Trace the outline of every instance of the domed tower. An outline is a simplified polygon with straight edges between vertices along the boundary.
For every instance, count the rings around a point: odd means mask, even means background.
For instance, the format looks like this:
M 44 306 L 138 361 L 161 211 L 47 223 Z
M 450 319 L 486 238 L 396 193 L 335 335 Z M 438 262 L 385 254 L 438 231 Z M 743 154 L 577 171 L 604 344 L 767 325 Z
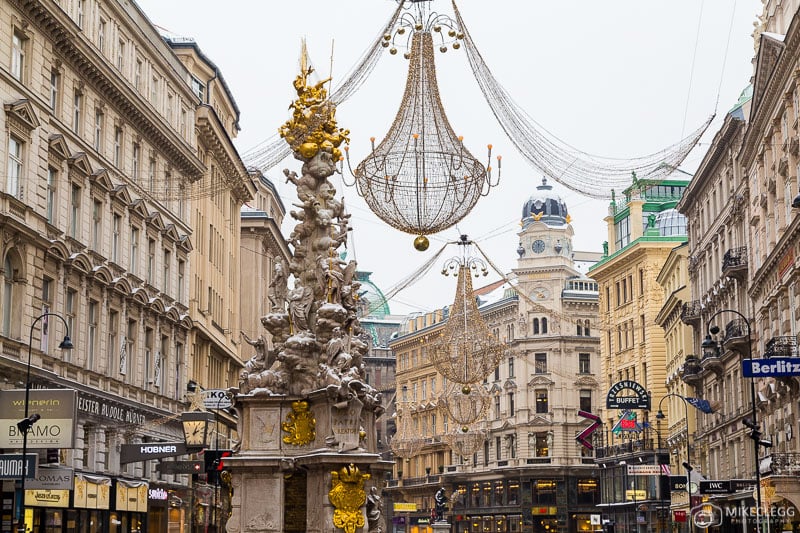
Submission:
M 536 192 L 523 204 L 519 245 L 517 250 L 520 267 L 529 266 L 542 263 L 572 266 L 572 244 L 573 230 L 570 224 L 571 219 L 566 204 L 553 190 L 552 186 L 547 184 L 547 178 L 543 176 L 541 185 L 536 187 Z

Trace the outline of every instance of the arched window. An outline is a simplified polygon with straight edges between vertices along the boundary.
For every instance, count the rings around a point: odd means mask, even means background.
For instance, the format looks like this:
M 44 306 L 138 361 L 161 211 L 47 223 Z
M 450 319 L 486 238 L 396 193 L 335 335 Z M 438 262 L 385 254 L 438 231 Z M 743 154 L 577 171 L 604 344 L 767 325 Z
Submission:
M 539 334 L 539 320 L 538 318 L 534 318 L 533 321 L 533 334 Z
M 576 330 L 577 332 L 577 336 L 582 336 L 583 334 L 583 332 L 582 321 L 580 320 L 577 321 L 577 326 Z
M 590 336 L 590 323 L 589 319 L 586 319 L 584 322 L 584 335 L 586 336 Z
M 545 334 L 548 332 L 547 325 L 547 318 L 542 318 L 542 333 Z

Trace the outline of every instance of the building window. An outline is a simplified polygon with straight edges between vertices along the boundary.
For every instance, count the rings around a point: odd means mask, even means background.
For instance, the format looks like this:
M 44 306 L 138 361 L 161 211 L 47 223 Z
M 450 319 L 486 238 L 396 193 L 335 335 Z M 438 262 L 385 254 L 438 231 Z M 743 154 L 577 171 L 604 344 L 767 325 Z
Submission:
M 579 353 L 579 374 L 587 374 L 591 373 L 590 362 L 590 353 Z
M 122 72 L 124 68 L 125 62 L 124 60 L 125 56 L 125 40 L 119 40 L 117 44 L 117 50 L 116 65 L 118 70 Z
M 508 396 L 509 416 L 514 416 L 515 412 L 515 402 L 514 393 L 509 391 Z
M 98 47 L 101 53 L 101 54 L 105 54 L 106 42 L 106 36 L 107 24 L 106 19 L 100 18 L 98 24 L 98 32 L 97 37 Z
M 151 102 L 154 106 L 158 108 L 158 95 L 159 81 L 157 76 L 153 76 L 151 80 L 150 94 L 150 98 Z
M 141 60 L 137 58 L 135 63 L 134 78 L 134 85 L 137 91 L 141 91 L 141 87 L 142 69 L 143 65 Z
M 115 127 L 114 130 L 114 165 L 119 168 L 121 164 L 122 148 L 123 136 L 121 127 Z
M 204 95 L 205 87 L 203 83 L 198 79 L 192 75 L 191 82 L 191 88 L 193 93 L 198 97 L 201 102 L 204 102 Z
M 500 379 L 500 371 L 499 364 L 494 370 L 494 381 L 499 381 Z
M 508 360 L 508 377 L 511 378 L 515 377 L 514 366 L 514 358 L 512 355 Z
M 495 419 L 499 419 L 501 414 L 500 405 L 500 397 L 501 396 L 497 395 L 494 398 L 494 403 Z
M 92 244 L 95 251 L 100 251 L 102 246 L 102 211 L 103 207 L 101 202 L 98 200 L 93 200 L 93 211 L 92 216 L 93 220 L 92 224 Z
M 144 365 L 143 388 L 148 389 L 153 382 L 152 378 L 153 362 L 153 351 L 154 333 L 152 328 L 145 328 L 145 335 L 144 358 Z
M 535 353 L 534 359 L 535 361 L 534 372 L 537 374 L 547 373 L 547 353 Z
M 590 324 L 590 320 L 588 319 L 587 318 L 584 322 L 584 336 L 590 336 L 590 329 L 591 331 Z
M 71 191 L 71 200 L 70 223 L 70 236 L 75 239 L 77 238 L 79 226 L 80 226 L 80 213 L 81 193 L 81 189 L 77 184 L 72 184 Z
M 497 436 L 495 439 L 495 446 L 496 460 L 499 461 L 502 459 L 501 436 Z M 486 504 L 489 505 L 489 496 L 490 492 L 487 492 L 486 497 L 487 495 Z M 486 482 L 485 485 L 489 485 Z
M 155 190 L 156 174 L 156 159 L 151 157 L 149 160 L 148 171 L 148 186 L 150 191 L 152 192 Z
M 115 213 L 112 220 L 112 239 L 111 260 L 116 263 L 120 262 L 119 261 L 119 250 L 121 226 L 122 223 L 121 216 Z
M 132 178 L 138 182 L 139 178 L 140 158 L 140 147 L 138 143 L 133 144 L 132 165 Z
M 488 439 L 484 441 L 483 454 L 483 462 L 484 466 L 488 466 L 489 462 L 490 448 L 489 440 Z
M 544 389 L 539 389 L 535 391 L 536 401 L 536 414 L 545 414 L 549 412 L 548 391 Z
M 102 152 L 103 134 L 104 115 L 103 115 L 102 111 L 98 109 L 95 113 L 94 138 L 94 147 L 97 152 Z
M 118 343 L 119 314 L 117 311 L 111 310 L 108 316 L 108 340 L 106 350 L 108 360 L 107 363 L 108 374 L 113 376 L 115 365 Z
M 579 408 L 580 410 L 588 412 L 592 412 L 592 391 L 589 389 L 581 389 L 580 391 Z
M 82 114 L 83 96 L 80 90 L 76 89 L 74 92 L 73 105 L 73 132 L 80 135 L 80 129 Z
M 163 292 L 168 293 L 170 292 L 170 274 L 171 254 L 169 250 L 164 250 L 163 259 L 163 273 L 162 288 Z
M 139 228 L 131 228 L 131 234 L 130 267 L 131 274 L 138 275 L 138 254 L 139 232 Z
M 537 318 L 533 318 L 533 334 L 537 336 L 540 332 L 540 326 L 539 319 Z
M 77 0 L 76 5 L 76 23 L 79 28 L 83 29 L 84 19 L 84 0 Z
M 548 323 L 547 318 L 543 318 L 541 319 L 542 329 L 542 334 L 547 334 L 548 332 Z
M 74 337 L 71 339 L 75 342 L 77 334 L 77 325 L 76 320 L 77 313 L 78 293 L 76 289 L 68 288 L 66 292 L 65 305 L 65 317 L 69 333 Z M 65 361 L 69 362 L 72 350 L 64 350 L 62 353 Z
M 6 189 L 6 193 L 15 197 L 20 197 L 20 184 L 23 174 L 23 161 L 24 145 L 22 141 L 13 135 L 9 136 L 8 153 L 8 171 Z
M 95 363 L 97 324 L 99 316 L 99 306 L 98 302 L 94 300 L 90 300 L 88 307 L 88 321 L 86 354 L 87 354 L 86 368 L 91 371 L 95 370 Z
M 533 505 L 548 505 L 550 504 L 555 505 L 556 501 L 556 480 L 536 480 L 533 485 Z
M 148 239 L 148 248 L 147 271 L 147 279 L 148 283 L 153 283 L 153 278 L 155 266 L 155 255 L 156 241 L 153 239 Z
M 28 38 L 20 31 L 15 29 L 12 36 L 11 72 L 12 76 L 20 82 L 24 82 L 25 71 L 26 67 L 26 51 L 28 44 Z
M 178 302 L 183 303 L 184 293 L 185 262 L 182 260 L 178 260 L 178 275 L 177 298 Z
M 3 276 L 3 285 L 2 334 L 7 337 L 11 337 L 12 314 L 13 314 L 15 297 L 14 291 L 15 289 L 14 270 L 8 253 L 4 259 Z
M 168 123 L 174 127 L 174 94 L 168 92 L 167 97 L 165 115 Z
M 48 167 L 47 189 L 46 194 L 46 215 L 48 223 L 53 224 L 55 219 L 55 215 L 57 192 L 56 188 L 57 186 L 57 172 L 53 167 Z
M 51 110 L 56 111 L 58 106 L 59 101 L 60 89 L 60 75 L 57 69 L 52 69 L 50 76 L 50 86 L 49 103 Z
M 579 319 L 577 322 L 576 331 L 576 335 L 578 336 L 582 336 L 583 334 L 583 321 Z

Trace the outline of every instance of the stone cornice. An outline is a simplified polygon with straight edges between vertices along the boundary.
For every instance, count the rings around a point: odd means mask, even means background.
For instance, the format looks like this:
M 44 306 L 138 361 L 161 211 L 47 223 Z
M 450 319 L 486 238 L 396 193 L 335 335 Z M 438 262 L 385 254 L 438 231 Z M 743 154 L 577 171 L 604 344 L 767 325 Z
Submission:
M 750 121 L 744 137 L 740 161 L 743 167 L 747 169 L 755 158 L 761 146 L 762 133 L 770 126 L 771 115 L 775 108 L 778 101 L 783 95 L 783 91 L 790 74 L 796 63 L 800 37 L 800 31 L 798 31 L 798 17 L 794 17 L 784 40 L 784 49 L 780 55 L 767 83 L 763 96 L 751 112 Z
M 41 29 L 43 35 L 48 37 L 55 51 L 75 68 L 76 72 L 112 105 L 142 134 L 147 136 L 153 146 L 159 147 L 190 180 L 194 181 L 201 178 L 205 170 L 190 144 L 169 127 L 163 117 L 157 114 L 151 105 L 147 102 L 122 79 L 105 58 L 101 57 L 93 47 L 89 46 L 72 20 L 57 6 L 52 9 L 47 8 L 49 3 L 36 0 L 16 0 L 15 4 L 29 19 Z
M 786 252 L 793 246 L 797 245 L 798 238 L 800 238 L 800 217 L 794 217 L 793 221 L 788 227 L 769 255 L 767 259 L 762 265 L 754 274 L 748 290 L 748 295 L 754 302 L 758 302 L 757 295 L 761 293 L 767 280 L 771 275 L 776 274 L 777 267 Z
M 225 175 L 225 181 L 231 188 L 231 192 L 239 203 L 244 203 L 253 199 L 256 193 L 255 187 L 249 174 L 215 112 L 209 105 L 201 104 L 196 111 L 196 127 L 198 135 L 198 141 L 204 143 L 208 149 L 212 152 Z

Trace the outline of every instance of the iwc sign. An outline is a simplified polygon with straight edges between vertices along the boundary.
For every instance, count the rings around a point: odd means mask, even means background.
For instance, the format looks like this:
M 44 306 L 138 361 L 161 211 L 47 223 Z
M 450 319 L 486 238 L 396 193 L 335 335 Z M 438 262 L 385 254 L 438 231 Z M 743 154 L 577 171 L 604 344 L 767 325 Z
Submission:
M 613 385 L 609 390 L 607 395 L 606 406 L 609 409 L 650 409 L 650 396 L 642 385 L 632 380 L 623 380 Z M 631 391 L 627 393 L 623 395 L 624 391 Z

